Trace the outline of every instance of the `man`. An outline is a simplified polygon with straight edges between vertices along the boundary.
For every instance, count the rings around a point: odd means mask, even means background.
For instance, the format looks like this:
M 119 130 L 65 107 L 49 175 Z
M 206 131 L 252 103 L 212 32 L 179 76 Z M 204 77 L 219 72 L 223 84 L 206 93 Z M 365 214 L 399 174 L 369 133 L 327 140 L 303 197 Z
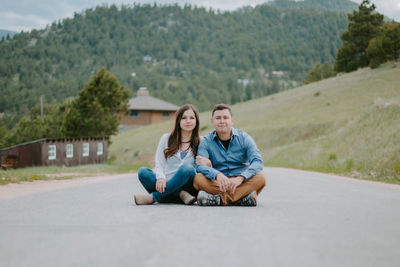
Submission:
M 231 109 L 228 105 L 222 104 L 218 104 L 213 107 L 211 122 L 215 129 L 207 136 L 202 140 L 198 148 L 196 160 L 196 165 L 197 173 L 194 180 L 194 187 L 200 191 L 198 195 L 198 205 L 205 206 L 231 205 L 250 206 L 257 206 L 256 198 L 265 186 L 265 177 L 262 172 L 263 166 L 263 161 L 254 141 L 248 134 L 232 127 L 234 122 L 232 115 Z M 211 167 L 209 163 L 211 160 Z

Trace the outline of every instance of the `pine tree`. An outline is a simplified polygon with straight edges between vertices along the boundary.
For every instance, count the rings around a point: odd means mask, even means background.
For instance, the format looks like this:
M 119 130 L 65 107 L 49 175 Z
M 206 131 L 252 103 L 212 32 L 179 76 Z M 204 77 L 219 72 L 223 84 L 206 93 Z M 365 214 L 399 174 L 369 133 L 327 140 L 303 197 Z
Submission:
M 39 117 L 34 118 L 32 119 L 27 116 L 21 118 L 12 130 L 8 132 L 4 142 L 5 146 L 9 146 L 39 139 L 46 138 L 45 128 L 45 124 L 43 120 Z
M 95 75 L 91 77 L 88 83 L 79 93 L 78 98 L 72 101 L 70 109 L 67 112 L 63 125 L 63 131 L 66 136 L 71 137 L 80 137 L 109 136 L 117 133 L 119 122 L 121 112 L 126 112 L 128 103 L 129 92 L 120 85 L 116 77 L 109 72 L 105 68 L 101 68 Z
M 7 145 L 5 136 L 6 138 L 8 131 L 6 127 L 4 126 L 0 126 L 0 148 L 8 146 Z
M 375 68 L 381 64 L 389 60 L 397 61 L 399 57 L 400 53 L 400 23 L 388 23 L 384 25 L 380 35 L 370 40 L 367 50 L 367 54 L 370 62 L 370 67 Z
M 397 62 L 399 58 L 400 54 L 400 23 L 388 23 L 390 24 L 386 24 L 384 28 L 383 33 L 384 38 L 383 43 L 385 51 L 388 57 L 388 59 L 393 60 Z
M 369 65 L 371 68 L 375 68 L 386 61 L 387 60 L 387 56 L 384 49 L 383 44 L 383 36 L 379 36 L 374 38 L 370 40 L 367 50 L 367 55 L 369 59 Z
M 366 52 L 370 40 L 378 35 L 380 28 L 383 23 L 383 15 L 375 12 L 375 5 L 371 4 L 369 0 L 364 0 L 358 8 L 358 11 L 353 11 L 353 13 L 348 15 L 349 20 L 348 29 L 341 37 L 343 43 L 342 47 L 339 48 L 335 64 L 335 72 L 350 72 L 355 70 L 360 67 L 365 67 L 369 65 L 369 60 Z

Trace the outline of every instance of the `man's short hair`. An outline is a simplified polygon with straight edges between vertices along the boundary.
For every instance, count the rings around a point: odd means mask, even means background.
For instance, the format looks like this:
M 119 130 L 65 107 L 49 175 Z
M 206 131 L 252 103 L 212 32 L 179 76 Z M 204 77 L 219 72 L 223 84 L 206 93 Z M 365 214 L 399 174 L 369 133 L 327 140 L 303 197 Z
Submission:
M 219 110 L 223 110 L 225 109 L 229 110 L 229 111 L 232 117 L 232 112 L 230 106 L 226 104 L 217 104 L 215 105 L 214 106 L 212 112 L 212 118 L 213 116 L 215 111 Z

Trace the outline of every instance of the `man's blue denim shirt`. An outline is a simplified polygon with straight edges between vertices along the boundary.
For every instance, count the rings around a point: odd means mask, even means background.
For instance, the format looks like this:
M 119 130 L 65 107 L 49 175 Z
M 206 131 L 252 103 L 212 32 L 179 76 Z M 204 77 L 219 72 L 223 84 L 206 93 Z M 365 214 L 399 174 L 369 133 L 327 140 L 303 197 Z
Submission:
M 246 132 L 232 128 L 231 140 L 227 151 L 220 141 L 215 131 L 212 132 L 201 141 L 198 150 L 197 155 L 210 159 L 213 167 L 202 165 L 196 165 L 196 171 L 204 174 L 207 178 L 215 180 L 218 173 L 221 172 L 227 177 L 238 176 L 243 176 L 247 180 L 252 177 L 263 169 L 263 161 L 259 151 L 253 139 Z

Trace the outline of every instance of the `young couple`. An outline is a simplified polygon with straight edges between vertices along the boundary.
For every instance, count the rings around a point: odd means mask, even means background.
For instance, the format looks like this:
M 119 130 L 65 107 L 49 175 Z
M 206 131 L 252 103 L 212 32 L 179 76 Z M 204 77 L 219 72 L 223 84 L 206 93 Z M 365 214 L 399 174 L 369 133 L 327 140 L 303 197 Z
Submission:
M 155 158 L 155 170 L 143 167 L 139 170 L 138 177 L 140 181 L 149 194 L 143 195 L 134 195 L 136 205 L 148 205 L 156 202 L 160 203 L 181 202 L 188 205 L 196 203 L 201 206 L 237 205 L 242 206 L 257 206 L 256 198 L 265 186 L 265 177 L 262 172 L 263 166 L 263 161 L 254 141 L 248 134 L 232 127 L 234 122 L 230 106 L 223 104 L 218 104 L 213 107 L 211 122 L 215 130 L 201 140 L 199 134 L 199 119 L 198 112 L 194 106 L 186 104 L 177 111 L 174 129 L 170 134 L 164 134 L 159 142 Z

